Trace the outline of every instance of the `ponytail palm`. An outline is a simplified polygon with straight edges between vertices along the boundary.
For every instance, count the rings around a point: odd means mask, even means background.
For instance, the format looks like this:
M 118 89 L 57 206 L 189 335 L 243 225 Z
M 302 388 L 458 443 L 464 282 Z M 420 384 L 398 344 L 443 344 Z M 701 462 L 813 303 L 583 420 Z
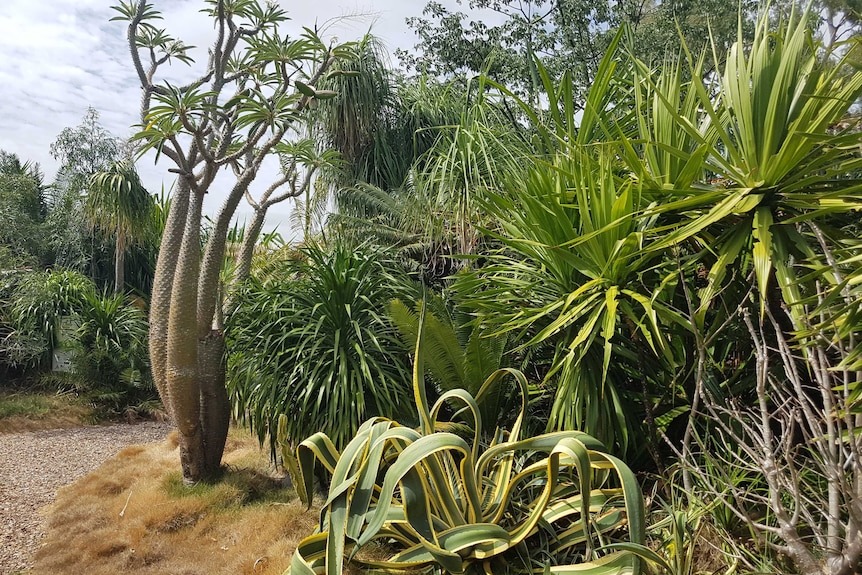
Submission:
M 93 225 L 101 228 L 104 232 L 115 236 L 115 293 L 123 293 L 125 283 L 124 274 L 126 250 L 131 243 L 143 240 L 149 232 L 154 203 L 153 199 L 143 185 L 132 163 L 125 161 L 114 162 L 107 170 L 95 174 L 91 179 L 87 194 L 86 213 Z

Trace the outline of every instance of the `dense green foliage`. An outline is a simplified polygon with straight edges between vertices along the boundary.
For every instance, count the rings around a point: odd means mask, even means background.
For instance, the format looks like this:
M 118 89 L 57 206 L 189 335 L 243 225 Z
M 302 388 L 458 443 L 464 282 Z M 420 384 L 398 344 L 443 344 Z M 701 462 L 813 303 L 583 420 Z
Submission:
M 710 41 L 722 54 L 736 38 L 739 19 L 748 33 L 756 3 L 746 0 L 738 5 L 721 0 L 658 2 L 652 1 L 642 2 L 626 1 L 611 3 L 593 0 L 469 0 L 469 11 L 453 11 L 437 1 L 427 2 L 420 16 L 408 17 L 407 22 L 419 39 L 414 51 L 401 50 L 397 53 L 403 64 L 416 71 L 457 79 L 481 73 L 527 96 L 535 104 L 541 91 L 541 80 L 534 58 L 540 58 L 554 76 L 567 71 L 573 75 L 577 95 L 583 95 L 596 77 L 601 60 L 611 44 L 616 30 L 623 26 L 629 28 L 633 48 L 646 62 L 658 62 L 668 55 L 676 57 L 680 50 L 680 37 L 695 51 L 710 47 Z
M 147 324 L 145 311 L 121 294 L 107 295 L 92 291 L 84 294 L 83 300 L 77 311 L 78 330 L 76 335 L 78 347 L 73 357 L 74 379 L 99 407 L 114 413 L 121 413 L 127 408 L 135 408 L 144 412 L 150 411 L 155 403 L 155 392 L 150 373 L 147 345 Z
M 408 24 L 419 34 L 419 52 L 399 56 L 419 77 L 394 73 L 374 38 L 328 48 L 313 29 L 294 41 L 270 36 L 247 41 L 248 59 L 234 62 L 240 82 L 232 99 L 208 92 L 209 78 L 185 88 L 152 84 L 139 140 L 200 172 L 185 171 L 170 257 L 163 258 L 160 342 L 153 348 L 172 392 L 190 408 L 189 435 L 218 419 L 199 400 L 217 395 L 224 342 L 233 410 L 275 453 L 276 437 L 305 497 L 311 497 L 314 459 L 332 475 L 318 531 L 299 546 L 292 572 L 339 571 L 345 555 L 369 567 L 415 566 L 452 572 L 636 570 L 638 553 L 676 571 L 852 573 L 859 565 L 862 402 L 860 227 L 862 162 L 857 104 L 862 93 L 858 38 L 841 35 L 859 26 L 853 2 L 821 2 L 810 12 L 785 12 L 782 2 L 759 14 L 745 2 L 735 11 L 716 1 L 600 4 L 588 0 L 470 1 L 467 7 L 494 18 L 470 18 L 433 2 Z M 13 223 L 0 232 L 0 368 L 17 373 L 45 364 L 60 316 L 77 317 L 78 381 L 117 410 L 150 385 L 144 312 L 105 290 L 125 284 L 147 296 L 158 231 L 165 229 L 167 202 L 155 205 L 91 110 L 80 128 L 64 130 L 53 149 L 64 164 L 55 186 L 45 187 L 37 167 L 0 153 L 0 214 Z M 201 230 L 196 225 L 209 176 L 229 164 L 239 176 L 225 214 L 248 196 L 255 220 L 241 231 L 223 215 Z M 159 67 L 157 53 L 184 61 L 190 48 L 159 32 L 146 2 L 115 8 L 131 25 L 132 48 Z M 270 205 L 294 197 L 304 234 L 302 247 L 254 246 Z M 240 18 L 273 30 L 285 13 L 247 0 L 212 0 L 216 19 Z M 666 501 L 651 529 L 640 522 L 640 493 L 623 459 Z M 259 199 L 246 192 L 265 153 L 279 154 L 283 174 Z M 365 561 L 359 549 L 375 538 L 397 547 L 387 561 Z M 245 65 L 253 60 L 296 64 L 297 78 Z M 181 131 L 212 147 L 202 157 L 171 138 Z M 641 543 L 646 532 L 658 556 L 637 545 L 603 546 L 620 537 Z M 717 550 L 710 565 L 698 565 L 701 537 Z M 129 251 L 125 268 L 144 271 L 126 283 L 119 260 Z M 415 368 L 412 399 L 408 374 L 412 351 Z M 182 327 L 183 347 L 167 334 Z
M 527 381 L 521 372 L 509 370 L 494 371 L 474 397 L 463 389 L 449 390 L 432 407 L 427 400 L 423 379 L 421 334 L 416 340 L 413 392 L 420 423 L 418 430 L 404 427 L 384 417 L 367 420 L 341 452 L 324 433 L 318 433 L 301 443 L 294 454 L 283 436 L 288 417 L 282 416 L 280 434 L 283 455 L 300 480 L 297 491 L 310 506 L 314 465 L 319 460 L 333 478 L 317 532 L 300 542 L 287 571 L 293 575 L 340 574 L 345 555 L 364 567 L 402 570 L 439 567 L 450 573 L 529 573 L 540 570 L 574 574 L 586 568 L 597 574 L 638 572 L 639 559 L 628 550 L 598 550 L 603 543 L 624 539 L 637 545 L 644 541 L 644 514 L 639 486 L 632 471 L 621 461 L 605 453 L 601 443 L 582 432 L 574 431 L 522 438 L 521 431 L 527 408 Z M 511 376 L 521 398 L 519 413 L 508 431 L 497 430 L 486 449 L 481 444 L 482 415 L 479 406 L 485 393 L 496 388 L 504 377 Z M 439 429 L 441 408 L 448 402 L 463 408 L 476 431 L 471 441 Z M 377 539 L 388 544 L 386 559 L 363 559 L 355 554 L 364 545 Z
M 66 320 L 73 328 L 65 337 L 64 348 L 72 353 L 73 372 L 61 379 L 80 393 L 84 394 L 100 408 L 111 414 L 121 413 L 127 408 L 154 399 L 147 350 L 147 324 L 144 311 L 123 295 L 100 294 L 91 280 L 72 270 L 22 273 L 11 290 L 8 302 L 0 308 L 4 312 L 9 331 L 3 336 L 0 359 L 6 368 L 20 371 L 51 365 L 50 352 L 58 345 L 60 322 Z
M 47 213 L 45 188 L 39 166 L 21 162 L 16 155 L 0 151 L 0 219 L 5 223 L 0 233 L 0 244 L 10 255 L 31 263 L 41 264 L 49 257 L 48 247 L 42 239 L 46 231 L 45 221 Z
M 236 297 L 236 308 L 229 316 L 226 328 L 230 352 L 228 381 L 237 416 L 248 423 L 262 440 L 268 435 L 274 440 L 279 414 L 291 413 L 286 429 L 288 441 L 298 442 L 316 431 L 325 431 L 338 446 L 343 446 L 352 438 L 362 421 L 374 415 L 393 417 L 410 411 L 406 357 L 386 316 L 388 301 L 410 295 L 407 279 L 385 252 L 365 246 L 341 245 L 328 247 L 309 245 L 301 249 L 297 258 L 280 261 L 264 278 L 252 278 Z
M 473 314 L 469 323 L 446 330 L 437 317 L 428 317 L 436 351 L 424 354 L 437 389 L 471 385 L 457 368 L 463 351 L 453 333 L 474 329 L 486 335 L 510 338 L 507 358 L 519 360 L 530 375 L 534 412 L 552 429 L 581 429 L 604 439 L 612 451 L 664 476 L 668 462 L 677 462 L 686 496 L 675 504 L 697 506 L 708 499 L 711 519 L 735 533 L 750 529 L 780 552 L 776 560 L 806 572 L 853 569 L 839 548 L 858 558 L 853 542 L 862 520 L 854 508 L 860 469 L 850 461 L 861 446 L 851 438 L 837 451 L 815 430 L 822 425 L 834 439 L 855 437 L 862 378 L 858 372 L 858 273 L 859 131 L 849 111 L 862 92 L 862 75 L 852 66 L 855 49 L 835 45 L 832 53 L 814 40 L 809 14 L 797 13 L 778 21 L 763 14 L 750 26 L 729 26 L 726 60 L 720 49 L 703 57 L 693 41 L 659 67 L 634 33 L 606 37 L 607 50 L 591 72 L 589 89 L 572 69 L 562 74 L 537 58 L 529 91 L 518 77 L 508 86 L 484 77 L 455 125 L 443 130 L 403 187 L 375 195 L 387 216 L 396 214 L 387 199 L 444 225 L 416 227 L 400 216 L 379 220 L 394 245 L 440 245 L 450 233 L 448 257 L 467 256 L 461 264 L 444 267 L 453 277 L 434 276 L 432 284 Z M 758 554 L 769 553 L 753 540 L 741 545 L 728 538 L 721 544 L 751 568 L 762 568 Z M 404 333 L 416 332 L 405 313 L 412 305 L 392 308 Z M 686 537 L 683 510 L 673 509 L 674 537 Z M 773 513 L 760 520 L 747 514 L 751 506 L 764 505 Z M 426 28 L 435 41 L 457 50 L 455 40 Z M 664 548 L 668 558 L 681 566 L 693 561 Z M 794 430 L 807 438 L 805 449 L 789 439 Z M 425 57 L 448 57 L 442 47 Z M 427 251 L 422 265 L 434 265 Z
M 163 226 L 160 216 L 160 208 L 141 184 L 133 165 L 129 162 L 110 163 L 119 155 L 119 142 L 99 125 L 97 111 L 90 109 L 79 127 L 63 129 L 50 151 L 63 163 L 52 186 L 45 186 L 38 166 L 20 160 L 16 155 L 0 151 L 0 212 L 8 223 L 0 233 L 0 369 L 13 376 L 23 376 L 50 367 L 50 352 L 57 343 L 54 332 L 60 317 L 85 311 L 95 313 L 104 301 L 94 294 L 113 285 L 116 292 L 123 292 L 125 271 L 128 267 L 128 287 L 144 298 L 148 298 L 159 235 Z M 144 373 L 140 365 L 146 356 L 145 348 L 129 350 L 129 341 L 119 340 L 122 352 L 115 350 L 109 356 L 121 372 L 134 363 L 136 373 Z M 78 381 L 87 382 L 86 387 L 114 387 L 118 377 L 91 370 Z M 139 327 L 131 327 L 137 347 L 146 344 Z M 121 299 L 113 313 L 126 313 L 119 309 L 128 303 Z M 145 384 L 147 377 L 136 376 L 137 385 Z M 80 353 L 82 367 L 87 363 L 86 353 Z M 81 303 L 92 295 L 92 303 Z

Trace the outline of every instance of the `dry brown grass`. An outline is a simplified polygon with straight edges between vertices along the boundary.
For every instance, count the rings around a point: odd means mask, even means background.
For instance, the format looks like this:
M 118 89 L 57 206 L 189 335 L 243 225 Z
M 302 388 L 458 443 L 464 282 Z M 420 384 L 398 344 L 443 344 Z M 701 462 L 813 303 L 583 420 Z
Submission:
M 183 487 L 179 472 L 179 458 L 175 433 L 159 444 L 126 448 L 95 471 L 60 491 L 54 504 L 46 511 L 47 534 L 44 546 L 36 554 L 32 575 L 168 574 L 185 575 L 236 574 L 281 574 L 286 568 L 298 541 L 312 532 L 318 519 L 316 511 L 306 511 L 291 490 L 283 488 L 280 479 L 272 474 L 268 456 L 259 449 L 255 440 L 245 433 L 232 431 L 223 459 L 229 470 L 217 484 Z

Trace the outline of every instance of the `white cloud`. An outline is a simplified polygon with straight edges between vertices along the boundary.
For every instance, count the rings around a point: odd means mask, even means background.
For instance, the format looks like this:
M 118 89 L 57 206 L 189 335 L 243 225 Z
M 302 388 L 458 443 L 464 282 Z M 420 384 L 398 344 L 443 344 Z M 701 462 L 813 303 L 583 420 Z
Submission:
M 58 166 L 49 153 L 49 146 L 64 127 L 79 125 L 89 105 L 98 110 L 104 127 L 117 136 L 127 137 L 138 120 L 140 90 L 129 60 L 123 22 L 108 22 L 117 13 L 110 9 L 111 0 L 2 0 L 0 46 L 0 148 L 41 164 L 50 181 Z M 291 19 L 285 26 L 295 34 L 304 26 L 327 25 L 326 33 L 345 40 L 361 36 L 373 23 L 373 32 L 383 37 L 389 48 L 411 47 L 416 40 L 403 21 L 407 16 L 421 13 L 426 1 L 373 0 L 297 2 L 281 0 Z M 151 0 L 156 8 L 162 11 L 168 33 L 198 47 L 194 56 L 205 62 L 206 47 L 212 40 L 213 28 L 206 16 L 199 12 L 204 3 L 199 0 Z M 143 158 L 138 166 L 150 191 L 169 187 L 172 180 L 165 160 L 154 166 L 151 159 Z M 201 62 L 195 70 L 178 63 L 166 73 L 169 79 L 181 80 L 200 68 Z M 284 206 L 274 212 L 271 221 L 287 221 L 290 206 Z M 208 199 L 207 211 L 214 213 L 221 202 L 218 192 Z

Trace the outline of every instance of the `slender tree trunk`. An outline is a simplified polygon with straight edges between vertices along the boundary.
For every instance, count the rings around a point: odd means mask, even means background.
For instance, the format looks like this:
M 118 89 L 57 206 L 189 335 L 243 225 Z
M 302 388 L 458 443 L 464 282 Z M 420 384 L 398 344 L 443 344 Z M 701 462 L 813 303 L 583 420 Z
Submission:
M 120 294 L 124 292 L 124 263 L 126 247 L 125 235 L 123 231 L 119 230 L 117 234 L 115 250 L 115 278 L 114 291 L 116 294 Z
M 265 221 L 266 209 L 263 210 L 255 210 L 254 216 L 247 230 L 241 246 L 233 279 L 232 280 L 234 287 L 249 277 L 256 244 Z
M 176 420 L 173 410 L 173 400 L 167 377 L 168 331 L 172 292 L 177 263 L 176 254 L 181 243 L 188 212 L 190 190 L 184 179 L 180 178 L 172 201 L 160 246 L 153 282 L 150 306 L 150 319 L 149 342 L 152 374 L 164 406 L 170 418 Z
M 203 427 L 203 438 L 205 473 L 207 477 L 215 477 L 219 471 L 230 422 L 230 405 L 225 383 L 226 376 L 225 345 L 223 332 L 214 329 L 206 338 L 198 341 L 198 356 L 201 415 L 201 423 Z

